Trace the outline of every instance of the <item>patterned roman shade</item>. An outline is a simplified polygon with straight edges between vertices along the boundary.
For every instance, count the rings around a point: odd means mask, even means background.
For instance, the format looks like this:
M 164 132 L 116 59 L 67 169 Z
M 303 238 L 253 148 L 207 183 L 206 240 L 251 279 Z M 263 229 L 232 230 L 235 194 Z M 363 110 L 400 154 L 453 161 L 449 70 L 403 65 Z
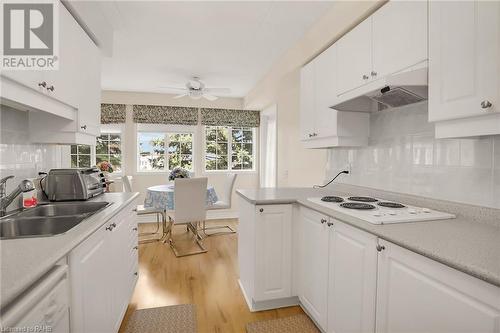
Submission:
M 247 127 L 259 127 L 260 123 L 260 112 L 258 111 L 245 110 L 227 109 L 203 108 L 201 110 L 201 121 L 202 125 L 219 126 Z
M 191 107 L 165 106 L 149 105 L 133 105 L 133 121 L 137 123 L 169 124 L 186 125 L 197 125 L 198 121 L 198 109 Z
M 101 124 L 110 124 L 125 123 L 126 119 L 126 108 L 125 104 L 101 104 Z

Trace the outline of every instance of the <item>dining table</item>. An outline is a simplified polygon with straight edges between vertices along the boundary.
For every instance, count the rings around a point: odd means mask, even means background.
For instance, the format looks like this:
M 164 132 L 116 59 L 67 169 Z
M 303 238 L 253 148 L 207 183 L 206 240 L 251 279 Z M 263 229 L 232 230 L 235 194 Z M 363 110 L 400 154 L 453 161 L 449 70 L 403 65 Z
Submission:
M 144 208 L 154 208 L 159 209 L 174 210 L 174 196 L 175 186 L 172 182 L 171 184 L 164 184 L 152 186 L 147 188 L 144 202 Z M 207 192 L 206 201 L 207 207 L 211 206 L 218 201 L 218 197 L 215 190 L 213 186 L 207 186 Z

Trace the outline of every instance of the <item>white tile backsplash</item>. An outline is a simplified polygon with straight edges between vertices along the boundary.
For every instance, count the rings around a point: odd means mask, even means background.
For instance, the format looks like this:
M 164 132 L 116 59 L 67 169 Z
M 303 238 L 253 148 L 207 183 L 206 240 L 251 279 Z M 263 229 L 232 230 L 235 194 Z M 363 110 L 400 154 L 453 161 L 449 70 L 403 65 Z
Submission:
M 368 147 L 352 148 L 332 148 L 328 150 L 327 173 L 328 180 L 351 162 L 351 175 L 338 177 L 339 182 L 390 191 L 424 196 L 446 200 L 469 203 L 489 207 L 500 208 L 500 136 L 457 139 L 434 139 L 434 125 L 427 121 L 427 103 L 420 104 L 370 114 L 370 141 Z
M 22 179 L 29 178 L 34 178 L 38 176 L 38 172 L 47 171 L 52 168 L 60 168 L 62 161 L 61 159 L 63 146 L 58 145 L 38 144 L 33 144 L 29 142 L 28 124 L 28 113 L 23 111 L 16 110 L 0 104 L 0 178 L 13 174 L 15 178 L 8 181 L 7 186 L 7 193 L 17 186 Z M 8 209 L 12 209 L 19 205 L 19 201 L 17 199 Z

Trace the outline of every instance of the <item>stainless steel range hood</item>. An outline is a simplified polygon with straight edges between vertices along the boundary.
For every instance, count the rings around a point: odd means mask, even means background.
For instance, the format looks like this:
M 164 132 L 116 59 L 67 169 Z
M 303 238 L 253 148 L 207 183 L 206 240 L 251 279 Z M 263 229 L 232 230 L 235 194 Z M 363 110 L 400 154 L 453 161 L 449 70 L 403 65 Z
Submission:
M 339 96 L 343 101 L 330 107 L 339 111 L 364 112 L 371 112 L 413 104 L 427 100 L 428 96 L 428 78 L 427 74 L 428 70 L 425 63 L 425 67 L 408 70 L 382 78 Z

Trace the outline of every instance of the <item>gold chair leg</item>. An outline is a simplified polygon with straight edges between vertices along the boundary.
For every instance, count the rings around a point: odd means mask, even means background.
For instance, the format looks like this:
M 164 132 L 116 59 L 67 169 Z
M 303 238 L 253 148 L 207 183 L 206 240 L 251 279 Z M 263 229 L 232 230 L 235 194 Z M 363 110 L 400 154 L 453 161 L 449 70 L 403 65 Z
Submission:
M 198 246 L 200 250 L 199 251 L 195 251 L 183 253 L 180 253 L 176 247 L 175 248 L 175 243 L 173 239 L 172 240 L 173 232 L 173 220 L 170 219 L 170 223 L 169 232 L 170 236 L 168 240 L 170 246 L 173 252 L 176 257 L 181 257 L 199 254 L 205 253 L 208 251 L 204 246 L 201 241 L 203 239 L 199 233 L 198 234 L 198 230 L 197 226 L 196 226 L 191 223 L 186 224 L 188 230 L 192 231 L 195 237 L 195 241 Z
M 165 237 L 166 239 L 166 214 L 167 213 L 163 212 L 161 213 L 157 213 L 157 229 L 156 232 L 152 233 L 143 233 L 139 234 L 139 236 L 148 235 L 153 235 L 158 233 L 160 226 L 160 221 L 161 219 L 162 227 L 162 233 L 161 237 L 157 238 L 139 240 L 139 244 L 144 244 L 156 242 L 164 240 Z M 158 217 L 162 217 L 159 219 Z
M 220 235 L 233 234 L 237 232 L 228 225 L 218 226 L 206 227 L 206 221 L 203 221 L 203 226 L 201 229 L 203 232 L 207 237 Z M 212 233 L 208 233 L 205 231 L 209 230 L 213 230 L 216 229 L 227 229 L 230 231 L 224 231 Z

